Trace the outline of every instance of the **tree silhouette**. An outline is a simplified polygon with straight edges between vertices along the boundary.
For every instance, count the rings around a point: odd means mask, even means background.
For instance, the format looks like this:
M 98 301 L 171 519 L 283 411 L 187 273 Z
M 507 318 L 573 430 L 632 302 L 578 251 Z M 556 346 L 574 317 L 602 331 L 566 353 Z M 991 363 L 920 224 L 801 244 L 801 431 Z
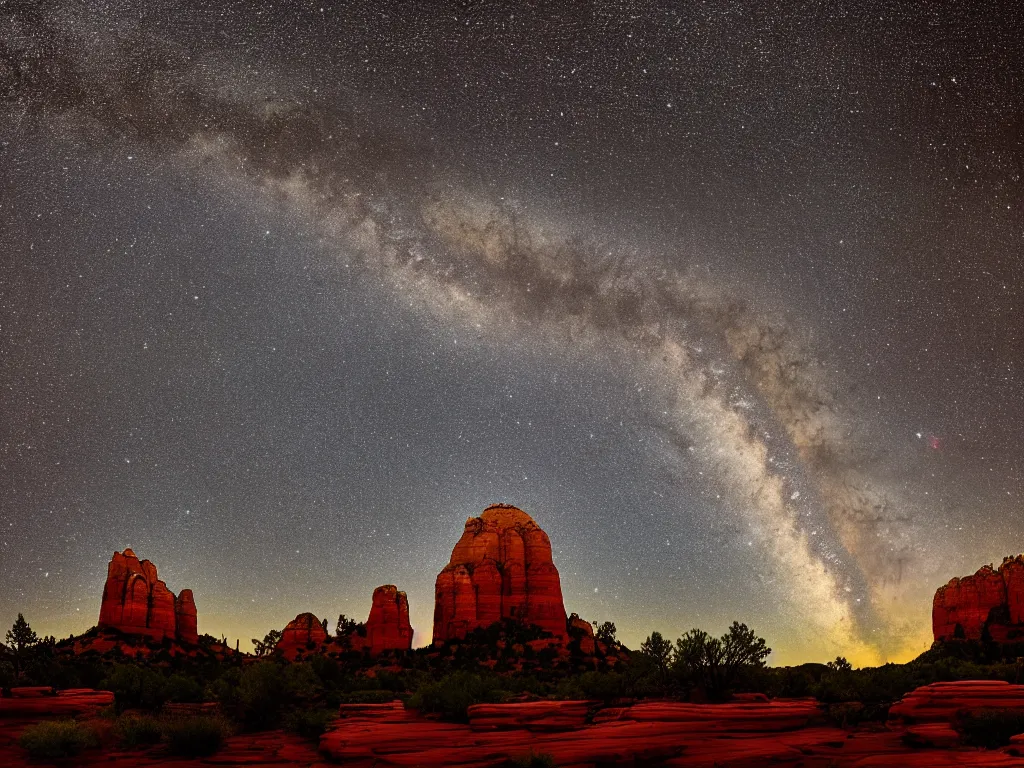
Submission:
M 678 639 L 673 653 L 672 666 L 676 672 L 702 688 L 710 699 L 720 699 L 726 696 L 742 670 L 749 667 L 763 667 L 766 658 L 771 652 L 764 639 L 759 637 L 744 624 L 734 622 L 727 633 L 720 638 L 713 637 L 703 630 L 693 629 Z
M 6 643 L 14 653 L 15 673 L 16 679 L 20 674 L 20 663 L 25 651 L 39 642 L 38 637 L 20 612 L 13 626 L 6 634 L 5 639 Z
M 270 655 L 274 651 L 279 640 L 280 640 L 284 632 L 274 629 L 269 631 L 265 638 L 261 641 L 257 639 L 253 638 L 251 642 L 253 643 L 255 655 L 259 657 Z

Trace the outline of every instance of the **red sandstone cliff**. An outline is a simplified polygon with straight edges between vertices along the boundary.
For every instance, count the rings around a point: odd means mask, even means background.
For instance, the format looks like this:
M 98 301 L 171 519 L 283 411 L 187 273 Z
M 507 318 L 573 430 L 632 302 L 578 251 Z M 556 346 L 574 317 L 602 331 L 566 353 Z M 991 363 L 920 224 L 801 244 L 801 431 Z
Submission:
M 411 649 L 413 633 L 409 618 L 409 608 L 407 596 L 393 585 L 383 585 L 374 590 L 370 613 L 367 622 L 346 638 L 341 645 L 332 649 L 329 647 L 333 641 L 324 628 L 323 622 L 312 613 L 301 613 L 285 627 L 276 648 L 284 657 L 293 660 L 299 655 L 344 650 L 364 651 L 375 657 L 386 651 Z
M 366 623 L 365 648 L 370 654 L 375 656 L 385 651 L 394 650 L 411 650 L 413 633 L 409 618 L 409 607 L 406 593 L 400 591 L 393 585 L 383 585 L 374 590 L 370 614 Z
M 933 601 L 933 633 L 936 641 L 947 641 L 956 639 L 979 640 L 987 628 L 989 637 L 998 642 L 1024 642 L 1024 555 L 1005 559 L 996 570 L 988 564 L 969 577 L 954 578 L 936 591 Z
M 464 637 L 470 631 L 506 619 L 537 625 L 564 641 L 567 639 L 566 622 L 558 572 L 552 561 L 551 546 L 547 535 L 528 514 L 513 506 L 499 504 L 488 507 L 480 517 L 468 519 L 462 536 L 454 548 L 449 564 L 441 571 L 436 580 L 433 640 L 435 644 Z
M 301 654 L 319 649 L 328 638 L 328 634 L 321 621 L 313 614 L 308 612 L 300 614 L 286 625 L 274 650 L 279 652 L 286 658 L 293 660 Z
M 103 593 L 98 626 L 115 629 L 128 633 L 148 636 L 158 640 L 168 638 L 195 645 L 198 641 L 195 603 L 190 590 L 184 590 L 177 598 L 158 577 L 156 567 L 148 560 L 140 561 L 131 549 L 126 549 L 123 553 L 115 552 L 108 566 L 108 573 Z

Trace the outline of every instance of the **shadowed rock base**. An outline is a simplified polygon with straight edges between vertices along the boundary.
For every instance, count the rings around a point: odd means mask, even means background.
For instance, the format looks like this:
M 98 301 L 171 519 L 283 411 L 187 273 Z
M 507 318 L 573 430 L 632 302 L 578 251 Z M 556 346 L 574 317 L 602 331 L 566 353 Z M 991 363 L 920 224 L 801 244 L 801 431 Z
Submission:
M 734 768 L 775 765 L 809 768 L 911 768 L 969 766 L 992 768 L 1024 767 L 1024 759 L 1002 751 L 955 748 L 955 732 L 947 725 L 917 727 L 918 748 L 905 742 L 906 728 L 849 730 L 821 725 L 821 707 L 812 699 L 748 701 L 718 705 L 698 705 L 670 702 L 647 702 L 628 707 L 602 709 L 594 715 L 594 702 L 534 702 L 470 707 L 469 726 L 426 720 L 404 710 L 401 704 L 342 706 L 338 726 L 321 738 L 321 751 L 330 759 L 361 768 L 412 767 L 497 768 L 531 753 L 549 755 L 556 765 L 577 768 L 648 765 L 696 768 Z M 594 724 L 582 725 L 588 714 Z

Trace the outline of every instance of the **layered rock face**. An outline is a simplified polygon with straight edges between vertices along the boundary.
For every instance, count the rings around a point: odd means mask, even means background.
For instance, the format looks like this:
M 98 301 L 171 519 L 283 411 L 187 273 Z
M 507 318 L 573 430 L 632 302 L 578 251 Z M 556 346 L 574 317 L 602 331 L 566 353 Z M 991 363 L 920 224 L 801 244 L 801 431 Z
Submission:
M 194 645 L 198 643 L 197 612 L 191 590 L 184 590 L 176 597 L 158 577 L 156 567 L 148 560 L 140 561 L 130 548 L 121 553 L 115 552 L 110 562 L 102 600 L 98 626 L 151 637 L 159 641 L 167 638 Z
M 366 625 L 365 648 L 373 656 L 389 650 L 411 650 L 413 633 L 409 618 L 409 607 L 406 593 L 398 590 L 395 585 L 383 585 L 374 590 L 371 609 Z
M 407 651 L 412 647 L 413 631 L 409 618 L 409 606 L 406 594 L 393 585 L 383 585 L 374 590 L 368 621 L 345 639 L 344 649 L 367 652 L 374 657 L 386 651 L 400 650 Z M 333 640 L 324 628 L 322 621 L 312 613 L 304 613 L 299 615 L 286 626 L 275 649 L 285 657 L 292 660 L 303 654 L 329 651 L 328 646 Z
M 959 639 L 981 640 L 986 629 L 990 638 L 997 642 L 1024 642 L 1024 555 L 1004 559 L 998 570 L 986 565 L 973 575 L 961 578 L 954 578 L 936 591 L 933 601 L 933 633 L 936 641 L 947 641 Z
M 547 535 L 528 514 L 513 506 L 498 504 L 486 508 L 480 517 L 468 519 L 462 536 L 453 551 L 449 564 L 441 571 L 436 580 L 433 643 L 439 644 L 449 640 L 462 638 L 473 629 L 485 627 L 505 619 L 536 625 L 565 641 L 567 637 L 566 620 L 558 572 L 552 561 L 551 546 Z
M 568 629 L 570 633 L 578 636 L 580 644 L 580 651 L 585 655 L 589 656 L 595 653 L 597 646 L 592 625 L 574 613 L 570 617 L 568 621 Z
M 293 659 L 304 652 L 318 649 L 328 638 L 328 634 L 319 618 L 309 612 L 300 614 L 286 625 L 275 648 L 279 652 L 286 658 Z

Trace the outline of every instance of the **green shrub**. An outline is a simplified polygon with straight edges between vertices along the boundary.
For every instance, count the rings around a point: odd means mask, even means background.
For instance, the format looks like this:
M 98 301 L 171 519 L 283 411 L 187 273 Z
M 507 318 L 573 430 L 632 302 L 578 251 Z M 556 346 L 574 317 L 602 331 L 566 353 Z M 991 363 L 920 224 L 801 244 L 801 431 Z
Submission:
M 129 747 L 143 746 L 158 742 L 161 737 L 161 724 L 157 719 L 151 716 L 132 713 L 126 713 L 117 717 L 113 726 L 114 733 L 122 745 Z
M 89 727 L 71 720 L 55 720 L 41 722 L 28 727 L 20 737 L 20 745 L 34 758 L 61 758 L 75 756 L 85 748 L 98 746 L 99 741 L 95 732 Z
M 422 712 L 438 714 L 447 719 L 459 722 L 468 722 L 467 709 L 475 703 L 499 703 L 506 692 L 500 689 L 498 682 L 493 676 L 483 676 L 463 671 L 457 671 L 435 682 L 428 682 L 420 686 L 408 701 L 409 706 Z
M 334 709 L 313 709 L 311 710 L 296 710 L 286 717 L 285 722 L 286 728 L 304 738 L 315 741 L 327 730 L 329 724 L 338 717 Z
M 1013 709 L 983 709 L 968 713 L 960 719 L 960 726 L 964 736 L 964 743 L 970 746 L 976 746 L 992 749 L 1008 745 L 1011 737 L 1024 732 L 1024 711 Z
M 128 708 L 154 710 L 160 707 L 166 699 L 166 680 L 159 672 L 133 664 L 117 664 L 101 684 L 102 688 L 113 692 L 115 696 L 115 706 L 119 712 Z
M 167 742 L 169 753 L 186 757 L 198 757 L 212 755 L 220 748 L 229 731 L 226 723 L 219 717 L 196 716 L 170 720 L 165 726 L 163 734 Z
M 509 762 L 510 766 L 517 768 L 555 768 L 556 764 L 552 755 L 545 753 L 536 753 L 531 749 L 529 752 L 522 756 L 511 758 Z
M 380 704 L 392 702 L 396 697 L 393 691 L 389 690 L 360 690 L 344 693 L 339 693 L 334 696 L 332 703 L 343 704 Z
M 204 699 L 202 685 L 194 679 L 182 674 L 174 674 L 166 680 L 164 687 L 164 694 L 167 701 L 179 703 L 201 703 Z
M 589 699 L 607 702 L 628 696 L 626 682 L 621 674 L 614 672 L 603 672 L 589 671 L 571 678 L 566 679 L 560 682 L 556 689 L 556 694 L 559 698 L 572 699 Z
M 242 717 L 247 724 L 257 728 L 274 726 L 279 722 L 281 712 L 288 702 L 287 687 L 284 674 L 281 665 L 274 661 L 261 661 L 244 669 L 239 682 L 238 695 L 242 708 Z

